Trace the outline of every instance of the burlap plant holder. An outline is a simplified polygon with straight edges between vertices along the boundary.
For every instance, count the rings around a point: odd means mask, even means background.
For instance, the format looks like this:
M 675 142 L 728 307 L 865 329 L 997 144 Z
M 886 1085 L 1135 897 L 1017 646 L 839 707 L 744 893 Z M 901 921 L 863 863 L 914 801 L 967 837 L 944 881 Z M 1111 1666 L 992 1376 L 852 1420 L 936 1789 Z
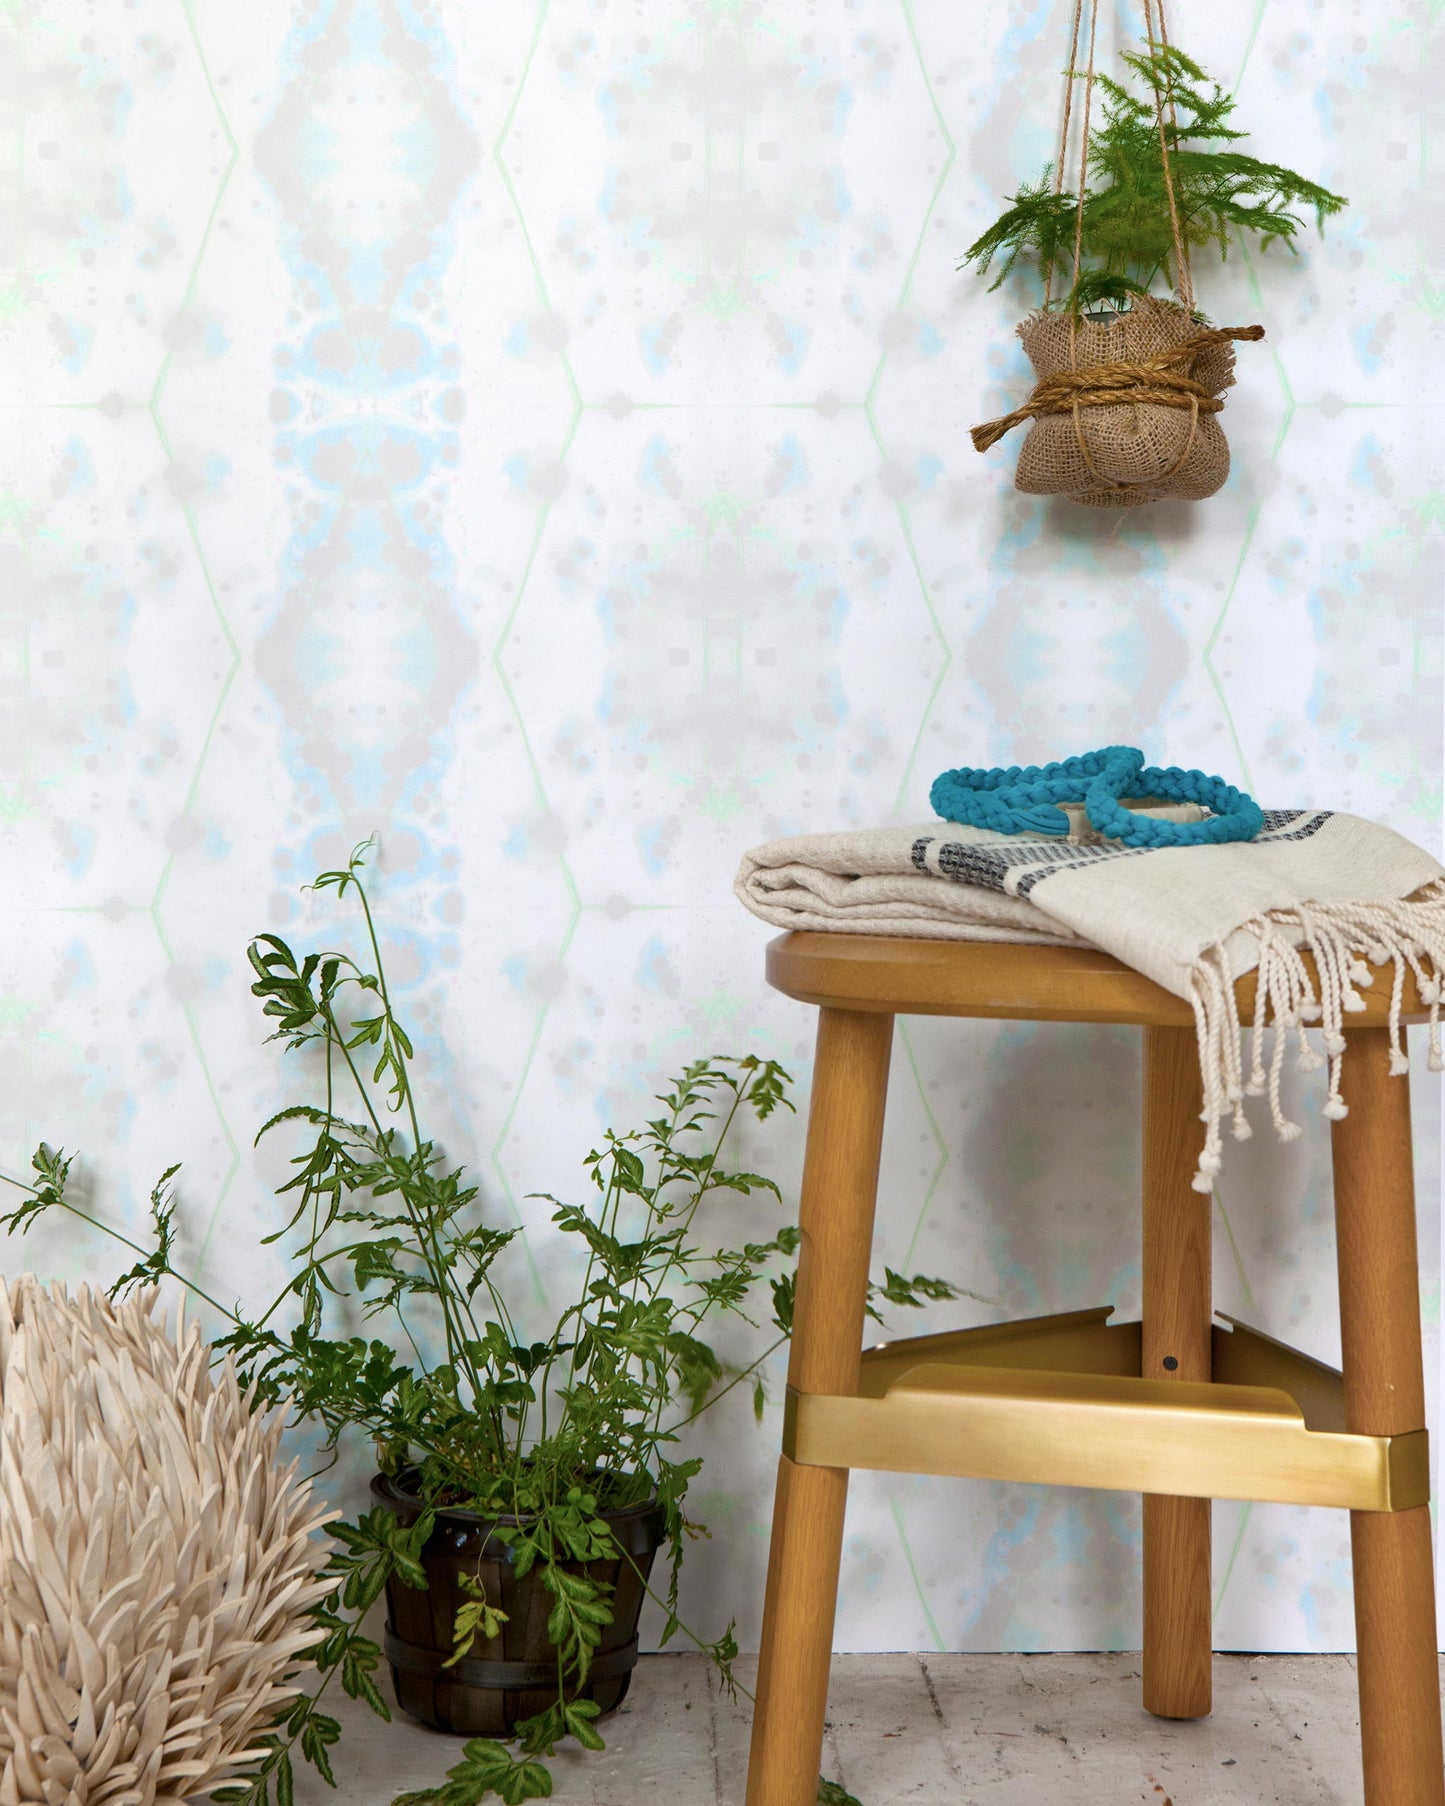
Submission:
M 1220 490 L 1230 471 L 1229 449 L 1218 419 L 1224 390 L 1234 383 L 1233 341 L 1262 339 L 1263 327 L 1210 328 L 1195 311 L 1188 234 L 1181 223 L 1171 166 L 1164 95 L 1155 85 L 1155 108 L 1174 254 L 1172 276 L 1180 301 L 1139 295 L 1124 312 L 1098 314 L 1082 311 L 1073 298 L 1060 309 L 1051 308 L 1054 259 L 1045 262 L 1045 305 L 1017 327 L 1038 381 L 1022 408 L 972 429 L 973 446 L 983 453 L 1017 425 L 1031 421 L 1016 472 L 1016 488 L 1035 495 L 1064 495 L 1086 506 L 1122 508 L 1166 499 L 1201 500 Z M 1089 30 L 1073 251 L 1074 286 L 1077 292 L 1083 260 L 1083 221 L 1088 182 L 1090 113 L 1094 86 L 1099 0 L 1089 0 Z M 1054 193 L 1062 189 L 1085 0 L 1075 0 Z M 1163 0 L 1143 0 L 1149 47 L 1168 44 Z
M 1083 505 L 1121 508 L 1164 499 L 1201 500 L 1217 492 L 1229 474 L 1229 449 L 1217 416 L 1223 391 L 1234 382 L 1233 338 L 1262 338 L 1262 328 L 1208 329 L 1175 302 L 1141 298 L 1130 310 L 1104 319 L 1043 310 L 1030 315 L 1016 329 L 1039 379 L 1027 405 L 1012 414 L 972 430 L 975 447 L 984 451 L 1015 425 L 1031 420 L 1015 477 L 1017 489 L 1035 495 L 1066 495 Z

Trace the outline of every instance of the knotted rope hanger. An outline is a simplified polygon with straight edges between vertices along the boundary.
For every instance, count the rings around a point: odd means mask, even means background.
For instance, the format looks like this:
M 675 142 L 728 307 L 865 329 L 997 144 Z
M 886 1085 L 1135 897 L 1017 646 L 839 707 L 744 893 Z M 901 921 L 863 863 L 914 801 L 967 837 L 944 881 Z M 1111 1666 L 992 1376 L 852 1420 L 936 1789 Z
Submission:
M 1201 352 L 1235 340 L 1262 340 L 1264 327 L 1205 328 L 1176 345 L 1143 359 L 1121 359 L 1080 366 L 1078 356 L 1078 309 L 1069 307 L 1071 368 L 1040 379 L 1025 405 L 1007 415 L 971 429 L 974 448 L 983 453 L 1023 421 L 1051 415 L 1072 415 L 1079 452 L 1094 478 L 1111 483 L 1096 467 L 1080 423 L 1081 408 L 1132 403 L 1163 406 L 1191 412 L 1190 430 L 1183 450 L 1164 481 L 1185 464 L 1194 446 L 1201 414 L 1221 412 L 1224 400 L 1191 376 L 1192 364 Z M 1074 224 L 1073 281 L 1076 290 L 1082 268 L 1084 209 L 1087 200 L 1092 102 L 1096 77 L 1097 30 L 1100 0 L 1090 0 L 1086 67 L 1078 70 L 1085 0 L 1074 0 L 1059 149 L 1055 164 L 1054 193 L 1061 196 L 1067 160 L 1075 84 L 1082 78 L 1084 91 Z M 1174 253 L 1173 286 L 1186 315 L 1194 314 L 1194 291 L 1188 237 L 1182 225 L 1172 163 L 1171 132 L 1177 137 L 1177 115 L 1172 95 L 1151 70 L 1161 161 Z M 1170 48 L 1164 0 L 1143 0 L 1145 33 L 1152 59 Z M 1051 307 L 1056 260 L 1051 251 L 1044 264 L 1045 310 Z
M 1172 155 L 1164 119 L 1165 93 L 1156 78 L 1152 82 L 1164 180 L 1170 216 L 1175 263 L 1175 290 L 1187 313 L 1194 312 L 1194 293 L 1187 237 L 1182 230 L 1173 178 Z M 1089 164 L 1092 102 L 1096 79 L 1097 30 L 1100 0 L 1090 0 L 1087 65 L 1083 72 L 1084 96 L 1073 252 L 1073 280 L 1077 286 L 1082 264 L 1083 219 Z M 1061 195 L 1068 153 L 1074 87 L 1080 78 L 1078 59 L 1084 0 L 1074 0 L 1068 64 L 1064 76 L 1064 103 L 1059 149 L 1055 164 L 1054 195 Z M 1170 48 L 1163 0 L 1143 0 L 1146 39 L 1152 56 Z M 1051 304 L 1055 262 L 1052 253 L 1045 263 L 1045 308 Z M 1171 91 L 1168 102 L 1170 126 L 1177 132 L 1177 118 Z
M 1176 291 L 1186 312 L 1192 315 L 1194 311 L 1194 293 L 1187 235 L 1182 234 L 1174 184 L 1169 137 L 1164 124 L 1164 93 L 1156 79 L 1153 84 L 1163 174 L 1169 208 L 1176 263 Z M 1164 0 L 1143 0 L 1146 32 L 1152 58 L 1169 49 Z M 1170 126 L 1177 139 L 1177 117 L 1171 83 L 1168 99 Z M 1158 16 L 1158 36 L 1156 41 L 1154 21 L 1155 4 Z M 1093 0 L 1096 11 L 1098 0 Z M 1076 263 L 1075 280 L 1078 274 Z

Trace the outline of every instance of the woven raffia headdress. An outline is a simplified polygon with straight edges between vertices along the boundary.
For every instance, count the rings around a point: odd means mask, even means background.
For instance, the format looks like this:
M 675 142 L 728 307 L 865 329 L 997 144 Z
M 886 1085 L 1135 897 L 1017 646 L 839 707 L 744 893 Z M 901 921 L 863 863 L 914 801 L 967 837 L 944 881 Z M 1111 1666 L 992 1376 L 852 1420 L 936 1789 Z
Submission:
M 314 1532 L 328 1515 L 309 1497 L 309 1484 L 277 1463 L 281 1417 L 254 1413 L 229 1363 L 216 1367 L 196 1325 L 168 1334 L 153 1293 L 118 1305 L 83 1288 L 74 1298 L 28 1277 L 0 1290 L 0 1806 L 172 1806 L 206 1794 L 256 1752 L 252 1743 L 292 1695 L 299 1652 L 317 1638 L 306 1612 L 331 1584 L 316 1575 L 326 1551 Z

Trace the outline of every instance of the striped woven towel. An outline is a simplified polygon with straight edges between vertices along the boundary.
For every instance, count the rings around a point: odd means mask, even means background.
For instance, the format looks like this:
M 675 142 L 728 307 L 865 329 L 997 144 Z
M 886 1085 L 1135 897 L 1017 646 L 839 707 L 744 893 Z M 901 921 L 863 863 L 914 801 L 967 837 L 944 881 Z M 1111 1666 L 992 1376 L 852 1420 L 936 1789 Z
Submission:
M 1136 850 L 1100 838 L 1072 808 L 1069 839 L 1017 838 L 951 823 L 775 840 L 745 855 L 734 890 L 753 914 L 785 928 L 891 935 L 1095 946 L 1192 1003 L 1198 1027 L 1207 1134 L 1194 1187 L 1207 1192 L 1220 1167 L 1223 1123 L 1229 1119 L 1238 1140 L 1251 1133 L 1242 1107 L 1245 1095 L 1267 1095 L 1276 1132 L 1287 1141 L 1301 1132 L 1280 1107 L 1280 1079 L 1286 1048 L 1292 1041 L 1306 1070 L 1329 1064 L 1325 1116 L 1346 1115 L 1339 1088 L 1344 1014 L 1364 1007 L 1358 988 L 1376 982 L 1371 967 L 1391 967 L 1391 1066 L 1399 1074 L 1408 1069 L 1399 1006 L 1407 967 L 1430 1009 L 1430 1066 L 1442 1068 L 1438 1018 L 1445 963 L 1445 872 L 1432 856 L 1388 828 L 1347 814 L 1316 810 L 1271 811 L 1257 840 L 1210 846 Z M 1232 981 L 1258 968 L 1256 1027 L 1247 1061 Z M 1173 821 L 1200 818 L 1193 804 L 1148 809 Z M 1323 1030 L 1323 1058 L 1304 1033 L 1308 1024 Z M 1297 954 L 1302 946 L 1314 953 L 1317 984 Z M 1266 1022 L 1276 1030 L 1267 1064 L 1264 1050 Z

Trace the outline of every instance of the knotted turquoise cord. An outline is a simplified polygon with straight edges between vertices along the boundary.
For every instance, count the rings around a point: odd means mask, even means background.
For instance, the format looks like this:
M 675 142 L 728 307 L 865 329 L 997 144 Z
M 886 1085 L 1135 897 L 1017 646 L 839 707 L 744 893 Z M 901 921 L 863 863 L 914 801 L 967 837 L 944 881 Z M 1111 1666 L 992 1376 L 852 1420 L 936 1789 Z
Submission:
M 1150 849 L 1213 844 L 1254 838 L 1264 825 L 1263 813 L 1251 797 L 1223 780 L 1197 770 L 1146 767 L 1139 749 L 1115 746 L 1039 767 L 963 768 L 943 773 L 930 788 L 930 804 L 941 818 L 1011 835 L 1066 836 L 1070 826 L 1061 803 L 1082 803 L 1095 830 L 1128 846 Z M 1122 806 L 1125 797 L 1196 803 L 1212 812 L 1206 819 L 1191 823 L 1173 823 L 1141 815 Z

